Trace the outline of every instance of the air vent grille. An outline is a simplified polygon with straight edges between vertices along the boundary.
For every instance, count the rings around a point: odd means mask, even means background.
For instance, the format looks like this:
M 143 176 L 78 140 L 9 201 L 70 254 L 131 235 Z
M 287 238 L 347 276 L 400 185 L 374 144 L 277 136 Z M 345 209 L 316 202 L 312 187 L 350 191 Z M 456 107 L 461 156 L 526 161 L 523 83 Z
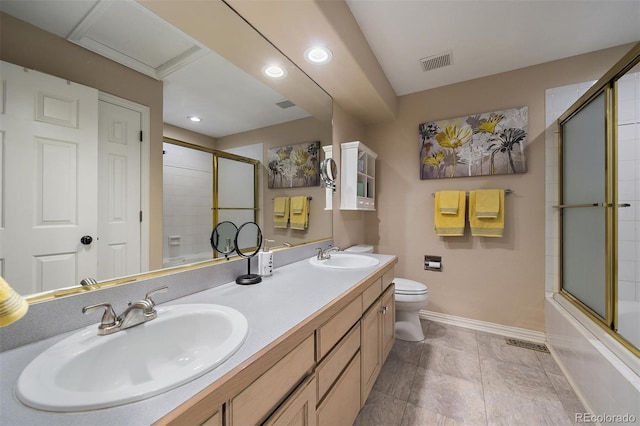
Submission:
M 289 100 L 287 99 L 283 99 L 283 100 L 276 102 L 276 105 L 283 109 L 289 108 L 295 106 L 295 104 Z
M 420 61 L 422 68 L 425 72 L 444 67 L 452 64 L 452 57 L 451 52 L 446 52 L 446 53 L 435 55 L 420 59 Z

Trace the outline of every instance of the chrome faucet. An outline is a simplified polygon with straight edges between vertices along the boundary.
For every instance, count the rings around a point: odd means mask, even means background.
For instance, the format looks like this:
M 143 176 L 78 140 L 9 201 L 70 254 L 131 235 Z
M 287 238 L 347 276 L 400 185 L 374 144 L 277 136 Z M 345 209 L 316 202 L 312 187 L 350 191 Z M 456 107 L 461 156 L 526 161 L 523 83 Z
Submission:
M 102 303 L 84 307 L 82 310 L 83 314 L 90 313 L 99 308 L 104 308 L 104 311 L 101 322 L 98 328 L 98 335 L 107 335 L 129 328 L 154 319 L 157 317 L 157 311 L 154 309 L 155 303 L 151 297 L 156 294 L 166 292 L 169 287 L 163 286 L 147 293 L 144 299 L 136 302 L 130 302 L 128 306 L 122 314 L 117 317 L 111 304 L 107 303 Z
M 331 257 L 331 251 L 340 251 L 340 248 L 335 246 L 331 246 L 324 250 L 321 248 L 317 248 L 318 252 L 317 257 L 318 260 L 323 260 L 330 259 Z

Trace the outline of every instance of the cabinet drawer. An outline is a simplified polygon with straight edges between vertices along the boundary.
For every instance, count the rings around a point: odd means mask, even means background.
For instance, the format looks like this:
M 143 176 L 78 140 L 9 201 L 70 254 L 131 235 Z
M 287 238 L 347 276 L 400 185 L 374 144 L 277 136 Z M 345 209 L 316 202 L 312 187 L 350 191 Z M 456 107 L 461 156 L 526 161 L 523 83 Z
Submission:
M 358 296 L 357 298 L 317 329 L 317 341 L 318 360 L 320 360 L 329 353 L 334 346 L 360 318 L 362 314 L 362 297 Z
M 381 291 L 385 291 L 388 287 L 393 281 L 395 277 L 394 273 L 394 269 L 393 268 L 383 274 L 382 281 L 382 286 Z
M 264 421 L 271 411 L 281 403 L 307 373 L 313 368 L 314 360 L 314 340 L 312 334 L 307 339 L 290 352 L 239 394 L 231 400 L 230 408 L 231 420 L 231 425 L 243 425 L 258 424 Z
M 372 283 L 367 289 L 365 289 L 362 295 L 363 301 L 363 310 L 365 310 L 379 297 L 382 292 L 382 285 L 383 279 L 381 278 Z
M 346 367 L 349 361 L 360 347 L 360 326 L 358 323 L 330 353 L 320 365 L 317 369 L 318 387 L 318 391 L 317 400 L 320 401 L 338 377 Z
M 352 425 L 358 415 L 360 408 L 360 354 L 357 353 L 326 397 L 317 410 L 317 426 Z

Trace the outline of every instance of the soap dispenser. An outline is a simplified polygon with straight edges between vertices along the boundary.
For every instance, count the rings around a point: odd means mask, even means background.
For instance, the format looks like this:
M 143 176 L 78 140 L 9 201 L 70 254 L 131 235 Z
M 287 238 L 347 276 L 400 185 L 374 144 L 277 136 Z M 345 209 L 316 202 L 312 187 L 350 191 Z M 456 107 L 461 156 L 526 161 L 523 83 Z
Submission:
M 268 247 L 267 244 L 274 241 L 265 238 L 263 244 L 263 250 L 258 253 L 258 273 L 262 276 L 271 276 L 273 272 L 273 254 Z

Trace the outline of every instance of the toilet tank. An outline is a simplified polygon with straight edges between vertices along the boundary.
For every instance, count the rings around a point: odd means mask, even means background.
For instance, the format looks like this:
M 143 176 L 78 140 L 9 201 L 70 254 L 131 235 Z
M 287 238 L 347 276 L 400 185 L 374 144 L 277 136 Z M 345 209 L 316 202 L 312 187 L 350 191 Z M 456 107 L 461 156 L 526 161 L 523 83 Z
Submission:
M 348 248 L 344 250 L 345 252 L 358 253 L 373 253 L 374 249 L 372 245 L 359 244 L 361 245 L 355 245 Z

